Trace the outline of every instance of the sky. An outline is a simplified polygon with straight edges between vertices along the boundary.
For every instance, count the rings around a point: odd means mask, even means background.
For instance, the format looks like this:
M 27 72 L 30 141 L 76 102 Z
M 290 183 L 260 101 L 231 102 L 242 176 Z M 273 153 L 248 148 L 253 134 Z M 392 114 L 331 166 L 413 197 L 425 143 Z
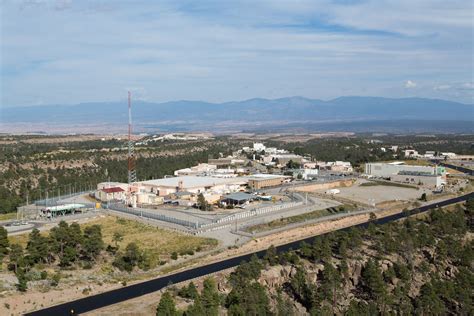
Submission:
M 184 1 L 60 0 L 0 0 L 0 72 L 0 107 L 52 104 L 75 104 L 83 102 L 124 100 L 129 89 L 134 98 L 151 102 L 163 102 L 175 100 L 197 100 L 221 102 L 254 98 L 274 98 L 297 96 L 326 100 L 343 96 L 426 97 L 474 103 L 473 0 L 343 0 L 331 1 L 287 0 Z

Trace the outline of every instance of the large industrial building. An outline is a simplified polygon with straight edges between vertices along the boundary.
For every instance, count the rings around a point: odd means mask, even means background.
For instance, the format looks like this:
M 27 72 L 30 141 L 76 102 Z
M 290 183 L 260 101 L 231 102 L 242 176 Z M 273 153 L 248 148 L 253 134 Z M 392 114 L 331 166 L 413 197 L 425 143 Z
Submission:
M 160 196 L 164 196 L 181 191 L 185 191 L 197 194 L 201 193 L 210 192 L 223 194 L 225 193 L 236 192 L 244 188 L 247 184 L 247 178 L 225 178 L 206 176 L 181 176 L 179 177 L 174 177 L 138 182 L 137 184 L 140 188 L 140 192 L 145 192 L 154 193 Z
M 391 163 L 366 163 L 365 168 L 365 174 L 376 177 L 387 178 L 393 175 L 399 174 L 401 172 L 410 172 L 427 174 L 444 176 L 446 173 L 445 167 L 439 166 L 434 167 L 432 166 L 410 165 L 406 165 L 401 162 L 393 162 Z
M 446 183 L 446 171 L 444 167 L 440 166 L 436 166 L 406 165 L 401 162 L 394 162 L 390 163 L 367 163 L 365 166 L 365 173 L 369 176 L 387 179 L 397 182 L 421 185 L 428 187 L 436 188 L 440 187 Z

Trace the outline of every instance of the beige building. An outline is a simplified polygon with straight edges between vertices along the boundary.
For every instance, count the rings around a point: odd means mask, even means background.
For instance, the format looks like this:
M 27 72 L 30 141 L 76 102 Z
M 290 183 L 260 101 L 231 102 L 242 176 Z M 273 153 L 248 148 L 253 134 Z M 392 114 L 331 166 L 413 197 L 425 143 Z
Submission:
M 264 188 L 278 186 L 289 180 L 292 177 L 280 175 L 262 174 L 258 174 L 252 176 L 248 178 L 248 185 L 251 189 L 258 190 Z
M 116 182 L 102 182 L 97 185 L 97 189 L 95 192 L 95 198 L 103 202 L 112 201 L 121 201 L 126 199 L 126 193 L 128 188 L 128 184 L 124 183 Z
M 239 191 L 247 185 L 247 178 L 225 178 L 206 176 L 181 176 L 179 177 L 175 177 L 145 181 L 139 182 L 140 192 L 147 192 L 154 193 L 160 196 L 166 196 L 181 191 L 187 191 L 194 194 L 205 193 L 209 192 L 222 194 Z

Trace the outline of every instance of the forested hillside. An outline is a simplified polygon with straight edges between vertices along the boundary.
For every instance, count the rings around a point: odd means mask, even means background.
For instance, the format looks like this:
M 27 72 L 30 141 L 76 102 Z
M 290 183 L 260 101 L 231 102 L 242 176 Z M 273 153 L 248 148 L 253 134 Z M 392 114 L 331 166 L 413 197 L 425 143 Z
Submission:
M 470 200 L 463 206 L 458 205 L 447 210 L 438 209 L 403 221 L 377 226 L 371 224 L 368 229 L 355 229 L 327 234 L 316 239 L 314 244 L 302 244 L 300 249 L 278 254 L 272 246 L 263 259 L 254 258 L 249 262 L 243 263 L 224 280 L 207 280 L 196 288 L 193 282 L 181 289 L 172 286 L 162 297 L 157 309 L 157 315 L 178 315 L 184 310 L 184 315 L 216 315 L 221 312 L 230 315 L 410 315 L 472 315 L 474 311 L 474 243 L 473 239 L 474 219 L 474 201 Z M 185 307 L 178 310 L 174 304 Z

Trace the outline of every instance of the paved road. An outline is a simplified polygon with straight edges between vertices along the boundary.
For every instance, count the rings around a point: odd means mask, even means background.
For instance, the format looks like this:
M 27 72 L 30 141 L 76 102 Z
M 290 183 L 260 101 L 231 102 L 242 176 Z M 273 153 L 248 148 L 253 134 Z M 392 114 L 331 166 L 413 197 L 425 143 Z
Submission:
M 267 251 L 263 250 L 254 253 L 232 258 L 219 262 L 210 264 L 185 271 L 147 281 L 95 295 L 70 302 L 54 306 L 34 312 L 25 315 L 45 316 L 58 315 L 75 315 L 87 312 L 124 301 L 151 293 L 162 289 L 171 283 L 174 284 L 195 278 L 200 277 L 239 265 L 243 261 L 249 260 L 251 256 L 255 254 L 259 257 L 263 257 Z M 474 192 L 462 196 L 427 205 L 414 209 L 409 212 L 400 213 L 376 220 L 375 224 L 383 224 L 406 217 L 408 213 L 413 214 L 427 211 L 427 210 L 452 204 L 464 201 L 470 198 L 474 198 Z M 297 249 L 302 241 L 312 243 L 317 236 L 282 245 L 277 247 L 277 252 L 283 252 L 291 249 Z M 354 226 L 359 227 L 368 227 L 368 222 Z M 344 230 L 350 229 L 346 227 Z
M 451 164 L 434 160 L 432 161 L 442 166 L 450 168 L 464 173 L 469 175 L 474 176 L 474 170 L 461 166 Z

